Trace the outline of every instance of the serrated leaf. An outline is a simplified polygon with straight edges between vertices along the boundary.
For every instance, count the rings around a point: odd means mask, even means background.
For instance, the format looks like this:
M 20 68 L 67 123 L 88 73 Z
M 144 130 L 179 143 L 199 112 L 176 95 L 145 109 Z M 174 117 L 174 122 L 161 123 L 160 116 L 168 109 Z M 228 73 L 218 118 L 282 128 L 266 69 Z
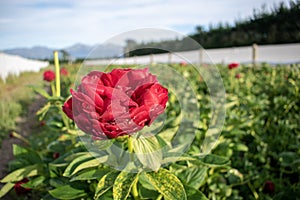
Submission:
M 50 195 L 58 199 L 78 199 L 78 198 L 86 196 L 87 194 L 83 189 L 79 189 L 75 188 L 70 185 L 65 185 L 60 187 L 59 187 L 49 191 Z
M 134 150 L 138 159 L 142 163 L 145 168 L 152 169 L 153 171 L 157 171 L 160 167 L 162 162 L 162 147 L 161 147 L 159 142 L 156 137 L 152 135 L 147 137 L 146 138 L 144 134 L 138 138 L 134 138 L 133 141 Z
M 97 158 L 90 160 L 89 160 L 78 165 L 71 174 L 72 175 L 73 175 L 82 170 L 85 169 L 94 167 L 99 166 L 99 165 L 107 160 L 108 156 L 102 156 L 104 157 Z
M 0 198 L 1 198 L 5 195 L 14 187 L 14 183 L 9 182 L 7 183 L 1 188 L 0 193 Z
M 122 171 L 117 177 L 114 183 L 113 190 L 113 196 L 114 200 L 120 200 L 127 199 L 128 196 L 130 192 L 132 186 L 136 183 L 138 175 L 139 174 Z
M 10 173 L 5 177 L 1 180 L 2 183 L 13 182 L 19 181 L 26 177 L 30 177 L 38 175 L 39 172 L 42 166 L 38 164 L 34 164 L 36 165 L 31 165 L 14 171 Z
M 144 174 L 147 178 L 158 191 L 163 195 L 165 199 L 169 200 L 183 200 L 187 199 L 184 187 L 183 186 L 179 179 L 173 174 L 167 170 L 163 168 L 162 168 L 157 172 L 148 172 Z
M 115 180 L 119 173 L 120 172 L 110 172 L 108 173 L 102 177 L 98 183 L 94 197 L 94 199 L 99 199 L 101 195 L 102 195 L 106 192 L 111 188 L 112 188 Z

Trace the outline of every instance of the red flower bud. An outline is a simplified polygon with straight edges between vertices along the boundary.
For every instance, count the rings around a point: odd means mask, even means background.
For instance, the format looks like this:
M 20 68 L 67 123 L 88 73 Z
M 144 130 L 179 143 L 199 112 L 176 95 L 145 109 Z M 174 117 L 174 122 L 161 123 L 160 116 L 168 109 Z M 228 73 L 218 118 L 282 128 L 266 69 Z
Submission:
M 52 70 L 48 70 L 46 71 L 45 71 L 43 75 L 43 79 L 46 81 L 51 82 L 55 79 L 55 74 Z
M 46 122 L 45 121 L 41 121 L 40 124 L 40 126 L 45 126 L 46 124 Z
M 274 193 L 275 189 L 275 185 L 272 181 L 268 180 L 267 180 L 264 185 L 263 192 L 266 193 L 270 194 Z
M 60 157 L 60 153 L 56 152 L 54 153 L 53 154 L 53 159 L 56 159 Z

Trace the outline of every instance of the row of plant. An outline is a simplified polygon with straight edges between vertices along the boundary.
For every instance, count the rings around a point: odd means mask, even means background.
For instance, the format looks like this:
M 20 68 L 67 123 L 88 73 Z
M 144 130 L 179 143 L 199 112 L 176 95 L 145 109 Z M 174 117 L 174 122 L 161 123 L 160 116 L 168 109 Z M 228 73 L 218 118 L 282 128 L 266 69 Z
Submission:
M 1 117 L 0 126 L 0 147 L 2 139 L 8 136 L 10 131 L 16 130 L 17 124 L 17 119 L 21 116 L 25 115 L 27 107 L 31 103 L 35 96 L 34 92 L 28 87 L 24 87 L 24 85 L 41 85 L 42 76 L 42 72 L 35 73 L 31 72 L 22 72 L 19 76 L 13 75 L 8 76 L 5 81 L 1 80 L 0 83 L 0 119 Z
M 169 65 L 187 81 L 196 95 L 196 104 L 188 89 L 174 86 L 182 80 L 173 79 L 176 83 L 163 85 L 168 91 L 168 101 L 165 103 L 165 90 L 161 88 L 151 74 L 143 69 L 127 70 L 121 69 L 110 71 L 118 66 L 111 66 L 106 73 L 94 72 L 84 76 L 72 93 L 72 103 L 69 90 L 75 80 L 77 68 L 58 79 L 57 74 L 51 71 L 44 74 L 52 91 L 46 92 L 41 88 L 35 86 L 34 90 L 47 99 L 47 104 L 38 111 L 39 118 L 45 125 L 43 131 L 28 138 L 23 146 L 14 145 L 15 160 L 11 162 L 9 166 L 11 173 L 1 180 L 4 185 L 0 191 L 0 197 L 9 192 L 12 196 L 16 192 L 18 198 L 31 199 L 196 199 L 287 199 L 299 196 L 300 161 L 299 141 L 300 143 L 299 116 L 300 100 L 299 96 L 300 78 L 299 66 L 279 66 L 273 67 L 266 65 L 253 68 L 233 63 L 227 67 L 218 66 L 226 91 L 226 117 L 223 129 L 210 154 L 202 154 L 203 143 L 207 136 L 213 114 L 210 89 L 207 85 L 207 78 L 203 77 L 190 65 Z M 112 108 L 109 113 L 118 114 L 114 109 L 123 104 L 113 104 L 114 93 L 109 93 L 108 86 L 127 91 L 130 97 L 127 103 L 131 105 L 127 112 L 138 126 L 128 126 L 132 132 L 123 132 L 118 129 L 124 121 L 109 121 L 110 117 L 102 114 Z M 154 105 L 153 102 L 159 102 L 159 106 L 145 114 L 140 111 L 136 114 L 135 110 L 142 106 Z M 137 92 L 130 93 L 130 89 L 138 82 L 131 83 L 130 80 L 142 81 L 148 88 L 136 88 Z M 193 120 L 194 106 L 200 104 L 198 121 Z M 99 119 L 98 113 L 104 121 L 96 125 L 88 120 Z M 115 87 L 116 82 L 120 82 L 128 87 Z M 94 102 L 87 105 L 89 101 L 88 93 Z M 108 97 L 111 101 L 102 104 Z M 81 131 L 75 128 L 74 120 Z M 106 106 L 105 111 L 99 105 Z M 61 80 L 61 87 L 56 85 Z M 138 102 L 138 106 L 130 101 Z M 154 126 L 157 130 L 153 130 L 150 126 Z M 94 108 L 89 111 L 89 105 Z M 142 130 L 140 128 L 151 124 Z M 141 74 L 146 77 L 140 79 Z M 183 109 L 183 105 L 190 105 Z M 213 66 L 201 66 L 208 68 Z

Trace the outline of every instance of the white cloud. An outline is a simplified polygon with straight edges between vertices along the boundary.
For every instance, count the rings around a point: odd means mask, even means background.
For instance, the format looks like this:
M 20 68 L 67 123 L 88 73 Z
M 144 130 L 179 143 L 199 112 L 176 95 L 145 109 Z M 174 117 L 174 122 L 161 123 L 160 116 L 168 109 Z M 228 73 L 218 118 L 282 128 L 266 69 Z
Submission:
M 77 0 L 73 1 L 29 0 L 23 1 L 12 0 L 8 1 L 0 2 L 0 49 L 11 47 L 42 45 L 61 48 L 74 43 L 79 42 L 90 44 L 98 43 L 107 40 L 113 36 L 123 32 L 145 27 L 174 29 L 174 31 L 181 31 L 186 34 L 192 32 L 191 27 L 195 27 L 199 25 L 217 24 L 219 21 L 233 23 L 236 19 L 251 16 L 254 8 L 260 8 L 264 2 L 271 7 L 275 2 L 279 2 L 282 0 L 275 0 L 271 1 L 263 0 L 254 0 L 250 1 L 232 0 L 221 1 L 213 0 L 208 1 L 206 0 L 168 0 L 164 1 L 154 0 L 146 0 L 142 1 L 136 0 L 123 1 L 119 0 L 103 1 L 94 0 L 86 1 Z M 140 38 L 150 37 L 151 33 L 143 35 L 136 36 Z M 155 38 L 162 37 L 167 38 L 165 35 L 154 34 Z

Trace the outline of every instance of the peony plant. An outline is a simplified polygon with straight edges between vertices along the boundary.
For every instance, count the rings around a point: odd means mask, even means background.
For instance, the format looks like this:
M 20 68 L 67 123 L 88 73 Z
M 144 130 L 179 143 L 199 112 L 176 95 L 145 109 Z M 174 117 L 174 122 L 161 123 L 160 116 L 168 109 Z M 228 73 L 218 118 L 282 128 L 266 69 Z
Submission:
M 58 96 L 56 92 L 51 96 L 35 88 L 38 92 L 48 99 L 47 104 L 38 112 L 41 120 L 46 120 L 46 126 L 52 128 L 39 143 L 42 147 L 37 147 L 35 141 L 29 142 L 30 147 L 26 148 L 15 145 L 14 152 L 17 160 L 26 160 L 26 166 L 16 164 L 13 171 L 0 181 L 6 185 L 0 190 L 0 197 L 5 195 L 11 188 L 19 186 L 22 180 L 27 180 L 21 184 L 28 192 L 39 191 L 44 194 L 43 199 L 163 199 L 206 199 L 205 195 L 198 189 L 204 182 L 208 169 L 228 165 L 228 159 L 214 155 L 207 155 L 199 156 L 198 152 L 177 153 L 176 150 L 186 148 L 185 141 L 188 135 L 188 131 L 195 130 L 188 118 L 184 120 L 185 125 L 180 123 L 180 106 L 177 97 L 165 87 L 160 84 L 156 76 L 150 73 L 148 68 L 143 69 L 115 69 L 110 72 L 93 71 L 84 76 L 76 89 L 71 91 L 71 97 L 65 98 Z M 150 134 L 147 128 L 153 126 L 162 114 L 166 115 L 164 126 L 154 134 Z M 176 136 L 180 126 L 186 127 L 185 134 Z M 81 131 L 77 132 L 74 127 L 72 120 Z M 173 139 L 177 140 L 174 144 Z

